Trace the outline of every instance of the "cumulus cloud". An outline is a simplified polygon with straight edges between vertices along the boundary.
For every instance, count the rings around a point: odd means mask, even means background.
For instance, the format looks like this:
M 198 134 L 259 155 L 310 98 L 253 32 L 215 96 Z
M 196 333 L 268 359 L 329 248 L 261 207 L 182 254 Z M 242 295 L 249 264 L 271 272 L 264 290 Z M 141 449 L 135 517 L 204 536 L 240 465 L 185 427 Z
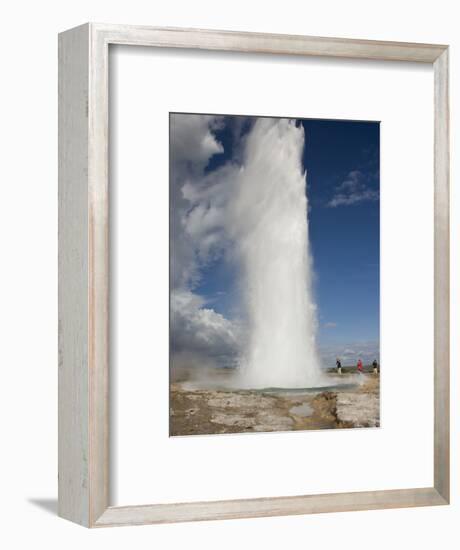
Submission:
M 216 139 L 213 132 L 222 126 L 223 122 L 223 118 L 218 116 L 193 114 L 188 114 L 172 113 L 170 119 L 170 140 L 171 152 L 176 171 L 181 163 L 185 163 L 188 169 L 198 170 L 203 168 L 214 154 L 223 152 L 223 146 Z
M 198 284 L 200 277 L 200 270 L 208 261 L 216 259 L 225 248 L 224 218 L 225 206 L 231 190 L 231 182 L 237 167 L 230 162 L 211 172 L 206 173 L 206 167 L 210 159 L 216 154 L 223 152 L 223 145 L 215 138 L 215 131 L 222 127 L 223 118 L 219 116 L 176 114 L 171 116 L 170 141 L 171 202 L 173 206 L 171 210 L 171 267 L 172 283 L 175 288 L 192 288 Z
M 358 203 L 366 201 L 375 201 L 379 199 L 379 192 L 376 190 L 368 186 L 368 179 L 360 170 L 352 170 L 347 176 L 343 182 L 335 188 L 335 192 L 333 198 L 328 202 L 327 206 L 332 207 L 352 205 Z
M 203 298 L 189 291 L 173 291 L 171 298 L 171 320 L 178 329 L 178 337 L 173 337 L 174 345 L 177 349 L 185 348 L 199 350 L 216 349 L 223 353 L 231 353 L 235 350 L 236 334 L 234 325 L 222 315 L 207 307 Z
M 184 290 L 173 290 L 171 294 L 170 309 L 170 321 L 173 328 L 171 335 L 171 347 L 173 363 L 176 358 L 183 359 L 185 353 L 196 361 L 198 357 L 202 365 L 214 361 L 215 365 L 230 366 L 234 363 L 238 351 L 239 327 L 236 323 L 229 320 L 209 307 L 203 298 L 190 291 Z
M 225 250 L 224 214 L 233 175 L 237 168 L 229 162 L 207 174 L 206 167 L 213 156 L 223 152 L 223 147 L 214 134 L 223 125 L 223 117 L 203 115 L 172 114 L 170 121 L 170 198 L 172 206 L 170 214 L 171 242 L 171 294 L 170 298 L 171 318 L 171 358 L 173 368 L 180 365 L 225 366 L 235 361 L 238 325 L 215 311 L 194 290 L 200 280 L 201 270 L 211 261 L 216 259 Z

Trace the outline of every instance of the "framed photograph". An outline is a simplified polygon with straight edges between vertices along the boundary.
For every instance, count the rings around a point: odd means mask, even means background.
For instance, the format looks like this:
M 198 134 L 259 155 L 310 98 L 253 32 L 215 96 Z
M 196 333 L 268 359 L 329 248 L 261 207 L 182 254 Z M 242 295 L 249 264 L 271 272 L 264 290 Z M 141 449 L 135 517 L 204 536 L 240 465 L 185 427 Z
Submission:
M 219 31 L 86 24 L 59 35 L 59 516 L 90 527 L 439 505 L 449 503 L 449 130 L 448 46 Z
M 373 427 L 380 426 L 379 336 L 379 122 L 182 113 L 170 113 L 170 436 L 182 435 Z

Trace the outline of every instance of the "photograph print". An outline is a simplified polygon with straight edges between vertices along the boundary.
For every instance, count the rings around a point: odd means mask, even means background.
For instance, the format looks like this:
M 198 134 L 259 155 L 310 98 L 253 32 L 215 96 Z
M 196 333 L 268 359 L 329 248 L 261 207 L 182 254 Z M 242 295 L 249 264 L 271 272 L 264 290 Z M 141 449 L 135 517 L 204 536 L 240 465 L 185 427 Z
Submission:
M 169 113 L 170 160 L 170 436 L 352 428 L 380 427 L 380 341 L 379 337 L 380 203 L 380 124 L 376 121 L 361 121 L 180 113 Z

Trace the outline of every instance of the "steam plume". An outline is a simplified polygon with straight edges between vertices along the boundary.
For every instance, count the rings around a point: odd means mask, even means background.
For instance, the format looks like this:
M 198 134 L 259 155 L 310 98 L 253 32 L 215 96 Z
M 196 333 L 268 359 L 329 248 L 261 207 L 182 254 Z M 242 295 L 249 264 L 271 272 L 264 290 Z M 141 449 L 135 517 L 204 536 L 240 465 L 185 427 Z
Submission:
M 307 215 L 306 176 L 302 169 L 302 157 L 304 145 L 304 128 L 287 119 L 258 119 L 247 138 L 243 166 L 235 184 L 235 196 L 230 206 L 234 240 L 241 266 L 243 296 L 248 318 L 248 341 L 241 360 L 241 385 L 249 387 L 303 387 L 318 384 L 321 377 L 316 345 L 316 311 L 312 296 L 311 284 L 312 272 L 309 250 Z

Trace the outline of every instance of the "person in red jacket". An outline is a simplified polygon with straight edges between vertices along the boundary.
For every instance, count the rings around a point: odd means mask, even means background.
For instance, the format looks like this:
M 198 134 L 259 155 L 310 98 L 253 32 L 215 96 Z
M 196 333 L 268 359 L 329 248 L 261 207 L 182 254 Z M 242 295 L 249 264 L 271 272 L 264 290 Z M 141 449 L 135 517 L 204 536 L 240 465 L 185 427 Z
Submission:
M 361 359 L 359 359 L 357 365 L 357 371 L 360 373 L 364 372 L 363 371 L 363 365 Z

